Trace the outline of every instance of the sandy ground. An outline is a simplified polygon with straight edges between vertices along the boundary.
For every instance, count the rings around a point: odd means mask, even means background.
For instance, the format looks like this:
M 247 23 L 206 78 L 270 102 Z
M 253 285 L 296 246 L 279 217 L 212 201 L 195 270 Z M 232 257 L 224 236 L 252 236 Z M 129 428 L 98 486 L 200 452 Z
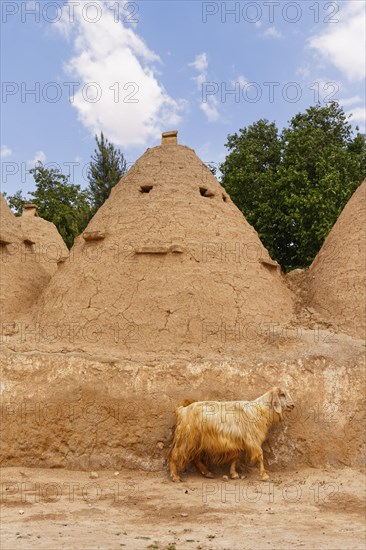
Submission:
M 64 470 L 8 467 L 1 470 L 2 505 L 1 518 L 2 522 L 1 550 L 62 549 L 188 550 L 279 549 L 295 548 L 312 549 L 365 549 L 365 475 L 349 468 L 320 470 L 312 469 L 271 473 L 271 481 L 260 482 L 256 469 L 246 470 L 244 479 L 225 481 L 221 476 L 209 481 L 192 471 L 185 474 L 183 483 L 173 484 L 165 474 L 136 471 L 111 472 L 101 471 L 95 473 Z

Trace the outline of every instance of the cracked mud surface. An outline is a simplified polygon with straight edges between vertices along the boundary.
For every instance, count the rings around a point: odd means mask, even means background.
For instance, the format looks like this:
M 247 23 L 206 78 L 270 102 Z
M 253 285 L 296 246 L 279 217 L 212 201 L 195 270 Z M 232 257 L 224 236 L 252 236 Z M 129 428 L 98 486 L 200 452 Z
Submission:
M 349 337 L 342 337 L 332 344 L 318 343 L 315 347 L 309 334 L 309 342 L 303 341 L 304 351 L 284 349 L 261 362 L 237 361 L 164 361 L 148 363 L 87 360 L 84 356 L 53 354 L 0 354 L 2 386 L 2 430 L 1 465 L 6 466 L 57 467 L 86 470 L 91 469 L 134 468 L 150 471 L 163 470 L 167 449 L 170 443 L 175 408 L 185 398 L 200 400 L 252 400 L 279 383 L 287 386 L 295 402 L 295 409 L 270 432 L 264 449 L 268 465 L 278 468 L 331 465 L 357 467 L 364 462 L 365 419 L 364 396 L 365 383 L 364 350 L 363 344 Z
M 179 145 L 168 145 L 148 149 L 113 190 L 109 198 L 98 211 L 87 227 L 87 238 L 78 237 L 67 261 L 63 262 L 27 318 L 30 333 L 38 322 L 44 329 L 45 337 L 26 341 L 23 349 L 42 349 L 46 351 L 88 351 L 96 342 L 100 349 L 119 356 L 146 352 L 175 354 L 175 350 L 187 353 L 214 351 L 219 353 L 226 343 L 226 332 L 264 330 L 270 324 L 289 322 L 292 313 L 293 297 L 277 264 L 271 260 L 256 231 L 250 226 L 216 179 L 191 148 Z M 262 346 L 250 333 L 245 339 L 234 336 L 233 344 L 240 350 Z M 58 327 L 57 336 L 51 331 L 47 334 L 47 326 Z M 199 192 L 203 185 L 211 194 L 204 196 Z M 143 186 L 152 186 L 149 193 L 141 193 Z M 90 240 L 90 235 L 98 235 L 98 240 Z

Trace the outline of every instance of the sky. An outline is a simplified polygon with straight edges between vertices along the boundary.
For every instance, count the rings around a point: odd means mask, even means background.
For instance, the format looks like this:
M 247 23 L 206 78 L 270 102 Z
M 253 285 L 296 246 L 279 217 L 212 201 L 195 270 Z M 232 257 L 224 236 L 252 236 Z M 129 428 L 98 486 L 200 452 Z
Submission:
M 205 1 L 77 1 L 1 1 L 1 76 L 2 80 L 1 121 L 1 190 L 11 194 L 21 188 L 24 194 L 34 189 L 34 181 L 29 171 L 39 160 L 49 167 L 57 167 L 75 183 L 87 187 L 87 168 L 95 146 L 95 134 L 103 131 L 106 137 L 121 149 L 129 166 L 149 148 L 160 144 L 162 132 L 177 129 L 179 143 L 193 148 L 204 162 L 217 165 L 225 159 L 227 136 L 263 118 L 276 122 L 281 130 L 295 114 L 317 103 L 338 100 L 350 117 L 351 124 L 365 133 L 365 1 L 245 1 L 239 2 Z

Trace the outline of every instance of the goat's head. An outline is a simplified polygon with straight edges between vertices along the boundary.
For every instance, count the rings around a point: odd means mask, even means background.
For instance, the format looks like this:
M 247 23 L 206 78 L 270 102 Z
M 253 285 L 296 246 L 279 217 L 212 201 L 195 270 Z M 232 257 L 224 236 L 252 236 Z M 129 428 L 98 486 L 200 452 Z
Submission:
M 284 412 L 292 411 L 295 406 L 294 402 L 289 392 L 279 387 L 274 387 L 271 391 L 271 406 L 274 411 L 279 415 L 279 419 L 282 420 Z

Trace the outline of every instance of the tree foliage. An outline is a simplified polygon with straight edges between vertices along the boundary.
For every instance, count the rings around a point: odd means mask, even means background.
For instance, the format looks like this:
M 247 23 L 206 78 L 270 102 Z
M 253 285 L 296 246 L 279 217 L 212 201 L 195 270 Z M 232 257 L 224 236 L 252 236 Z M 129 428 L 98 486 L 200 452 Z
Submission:
M 354 135 L 343 109 L 334 102 L 324 106 L 316 105 L 293 117 L 288 126 L 280 134 L 275 124 L 263 119 L 229 136 L 225 146 L 230 150 L 220 169 L 222 173 L 222 183 L 247 219 L 256 229 L 272 257 L 278 261 L 285 270 L 306 267 L 311 263 L 343 208 L 366 174 L 366 148 L 365 137 L 359 133 Z
M 47 169 L 40 165 L 30 171 L 32 173 L 36 183 L 36 190 L 30 194 L 33 196 L 38 207 L 39 215 L 43 218 L 54 223 L 69 248 L 72 246 L 74 240 L 85 228 L 88 222 L 90 213 L 90 205 L 88 199 L 87 192 L 81 189 L 80 185 L 69 183 L 69 176 L 66 176 L 57 169 Z
M 3 194 L 7 201 L 10 207 L 16 216 L 21 216 L 23 207 L 28 202 L 27 199 L 22 195 L 22 190 L 19 190 L 14 193 L 14 195 L 8 195 L 5 191 Z
M 92 160 L 90 164 L 88 175 L 89 186 L 88 190 L 92 208 L 92 215 L 98 210 L 109 196 L 112 189 L 119 181 L 126 171 L 126 162 L 123 153 L 118 149 L 104 137 L 102 132 L 99 138 L 95 136 L 97 146 L 92 156 Z
M 28 193 L 32 198 L 25 198 L 20 190 L 13 195 L 7 196 L 7 200 L 16 215 L 21 215 L 23 205 L 31 200 L 37 204 L 39 215 L 43 218 L 54 223 L 68 247 L 72 246 L 75 237 L 83 231 L 91 218 L 108 197 L 112 188 L 120 179 L 126 171 L 126 162 L 122 153 L 101 134 L 100 138 L 96 137 L 97 147 L 94 152 L 88 176 L 89 186 L 87 190 L 82 190 L 79 185 L 70 183 L 69 178 L 57 169 L 48 169 L 40 163 L 34 169 L 30 170 L 34 178 L 36 185 L 35 191 Z
M 72 245 L 75 237 L 79 235 L 85 228 L 88 222 L 90 215 L 90 206 L 87 191 L 81 190 L 80 186 L 69 182 L 69 177 L 62 174 L 59 169 L 47 169 L 40 163 L 30 171 L 34 178 L 36 185 L 35 191 L 28 193 L 31 197 L 31 201 L 35 203 L 38 208 L 38 212 L 41 217 L 55 224 L 66 244 L 70 248 Z M 10 206 L 14 209 L 16 214 L 20 215 L 24 203 L 31 202 L 26 197 L 22 196 L 22 191 L 18 191 L 12 196 L 8 196 L 7 199 Z

